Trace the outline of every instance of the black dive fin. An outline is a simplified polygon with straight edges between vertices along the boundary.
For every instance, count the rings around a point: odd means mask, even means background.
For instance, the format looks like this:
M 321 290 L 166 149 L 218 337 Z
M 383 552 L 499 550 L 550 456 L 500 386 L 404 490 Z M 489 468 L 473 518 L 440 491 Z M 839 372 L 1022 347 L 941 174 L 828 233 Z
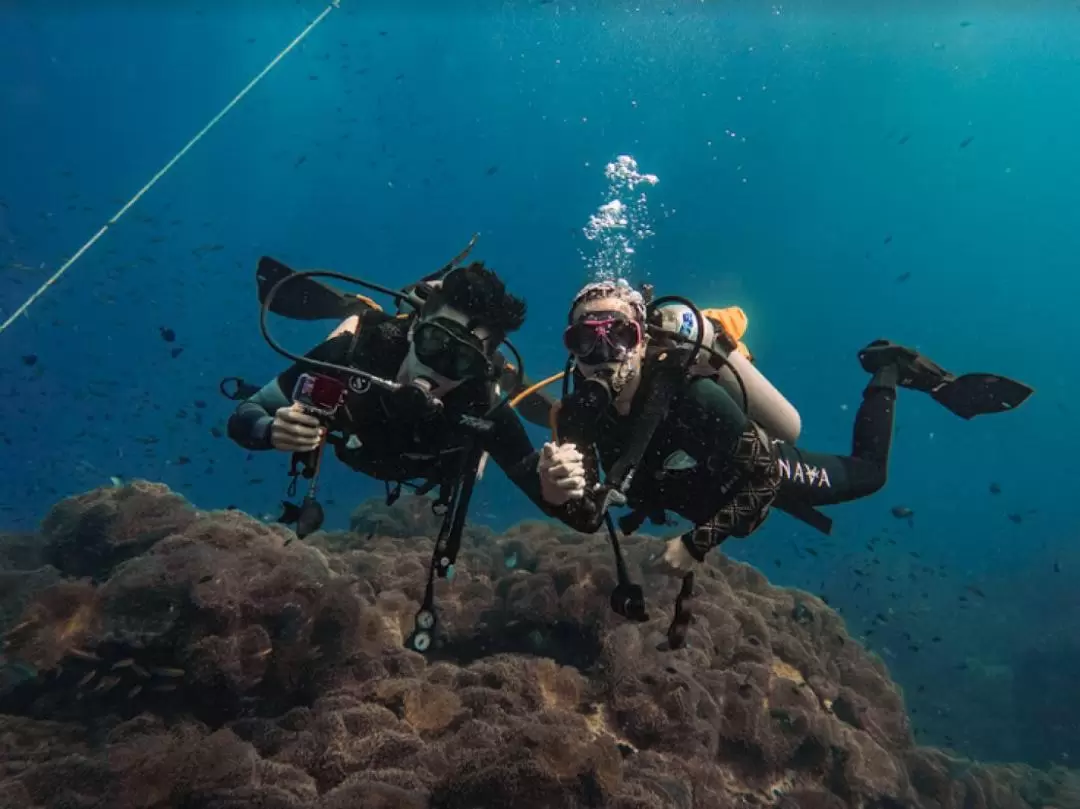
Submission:
M 297 523 L 300 515 L 300 507 L 288 501 L 282 501 L 282 515 L 275 521 L 281 524 L 290 525 Z
M 324 521 L 324 511 L 320 503 L 310 498 L 305 498 L 299 509 L 297 522 L 295 531 L 298 537 L 302 539 L 320 529 Z
M 931 391 L 931 397 L 961 418 L 968 419 L 981 415 L 1004 412 L 1014 409 L 1023 403 L 1034 391 L 1027 385 L 998 375 L 979 373 L 968 373 L 955 378 Z
M 938 365 L 914 350 L 882 339 L 874 341 L 859 352 L 858 356 L 863 369 L 873 375 L 886 366 L 894 366 L 897 372 L 897 384 L 902 387 L 929 393 L 946 382 L 952 380 L 952 375 Z
M 308 277 L 291 282 L 281 289 L 271 302 L 270 311 L 280 316 L 299 321 L 343 320 L 351 315 L 370 307 L 359 297 L 341 292 Z M 259 303 L 263 303 L 273 286 L 296 272 L 286 265 L 270 257 L 262 257 L 259 261 L 256 273 Z

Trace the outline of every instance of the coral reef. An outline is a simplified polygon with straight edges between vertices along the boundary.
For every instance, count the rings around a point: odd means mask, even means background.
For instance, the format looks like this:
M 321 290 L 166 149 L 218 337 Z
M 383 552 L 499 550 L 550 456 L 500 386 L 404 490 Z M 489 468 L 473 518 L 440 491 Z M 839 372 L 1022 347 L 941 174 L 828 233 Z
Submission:
M 661 652 L 678 583 L 642 572 L 655 540 L 631 537 L 625 547 L 632 575 L 646 586 L 651 620 L 632 625 L 609 611 L 608 595 L 615 582 L 605 542 L 533 521 L 489 540 L 475 532 L 458 561 L 456 578 L 435 585 L 442 637 L 426 658 L 403 648 L 424 589 L 431 548 L 416 539 L 428 503 L 402 497 L 405 518 L 373 505 L 354 519 L 361 533 L 313 535 L 307 543 L 237 512 L 201 513 L 163 487 L 140 483 L 100 490 L 59 503 L 43 524 L 43 568 L 7 571 L 0 612 L 5 624 L 5 671 L 15 672 L 0 682 L 0 807 L 35 807 L 344 809 L 612 807 L 618 809 L 921 807 L 928 809 L 1018 809 L 1075 804 L 1077 784 L 1071 773 L 984 767 L 915 745 L 901 695 L 882 663 L 850 638 L 841 619 L 815 596 L 770 586 L 758 571 L 715 554 L 699 575 L 687 648 Z

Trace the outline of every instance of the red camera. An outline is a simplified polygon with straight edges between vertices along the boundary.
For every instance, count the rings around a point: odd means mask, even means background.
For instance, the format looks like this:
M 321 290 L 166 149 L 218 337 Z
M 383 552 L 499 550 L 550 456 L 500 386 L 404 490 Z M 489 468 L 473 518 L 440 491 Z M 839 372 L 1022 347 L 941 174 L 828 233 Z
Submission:
M 327 418 L 332 417 L 344 402 L 347 391 L 347 386 L 336 378 L 305 373 L 300 375 L 294 388 L 292 396 L 293 401 L 299 403 L 306 409 L 316 414 Z

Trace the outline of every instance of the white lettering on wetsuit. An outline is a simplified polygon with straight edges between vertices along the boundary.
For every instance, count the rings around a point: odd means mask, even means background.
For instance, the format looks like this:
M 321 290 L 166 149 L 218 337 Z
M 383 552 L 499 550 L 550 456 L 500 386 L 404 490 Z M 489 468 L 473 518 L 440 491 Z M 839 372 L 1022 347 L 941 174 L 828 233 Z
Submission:
M 782 458 L 777 461 L 781 474 L 785 479 L 814 488 L 831 488 L 831 482 L 826 469 L 812 466 L 796 460 L 793 464 L 788 460 Z

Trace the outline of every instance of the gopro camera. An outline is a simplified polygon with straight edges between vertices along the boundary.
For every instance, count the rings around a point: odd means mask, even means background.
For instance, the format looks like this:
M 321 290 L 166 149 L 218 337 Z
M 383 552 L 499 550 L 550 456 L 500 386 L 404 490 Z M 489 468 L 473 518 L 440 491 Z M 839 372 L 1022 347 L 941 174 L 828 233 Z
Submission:
M 304 373 L 298 379 L 292 394 L 292 399 L 314 414 L 328 418 L 332 417 L 343 403 L 347 392 L 347 386 L 336 378 L 320 375 Z

